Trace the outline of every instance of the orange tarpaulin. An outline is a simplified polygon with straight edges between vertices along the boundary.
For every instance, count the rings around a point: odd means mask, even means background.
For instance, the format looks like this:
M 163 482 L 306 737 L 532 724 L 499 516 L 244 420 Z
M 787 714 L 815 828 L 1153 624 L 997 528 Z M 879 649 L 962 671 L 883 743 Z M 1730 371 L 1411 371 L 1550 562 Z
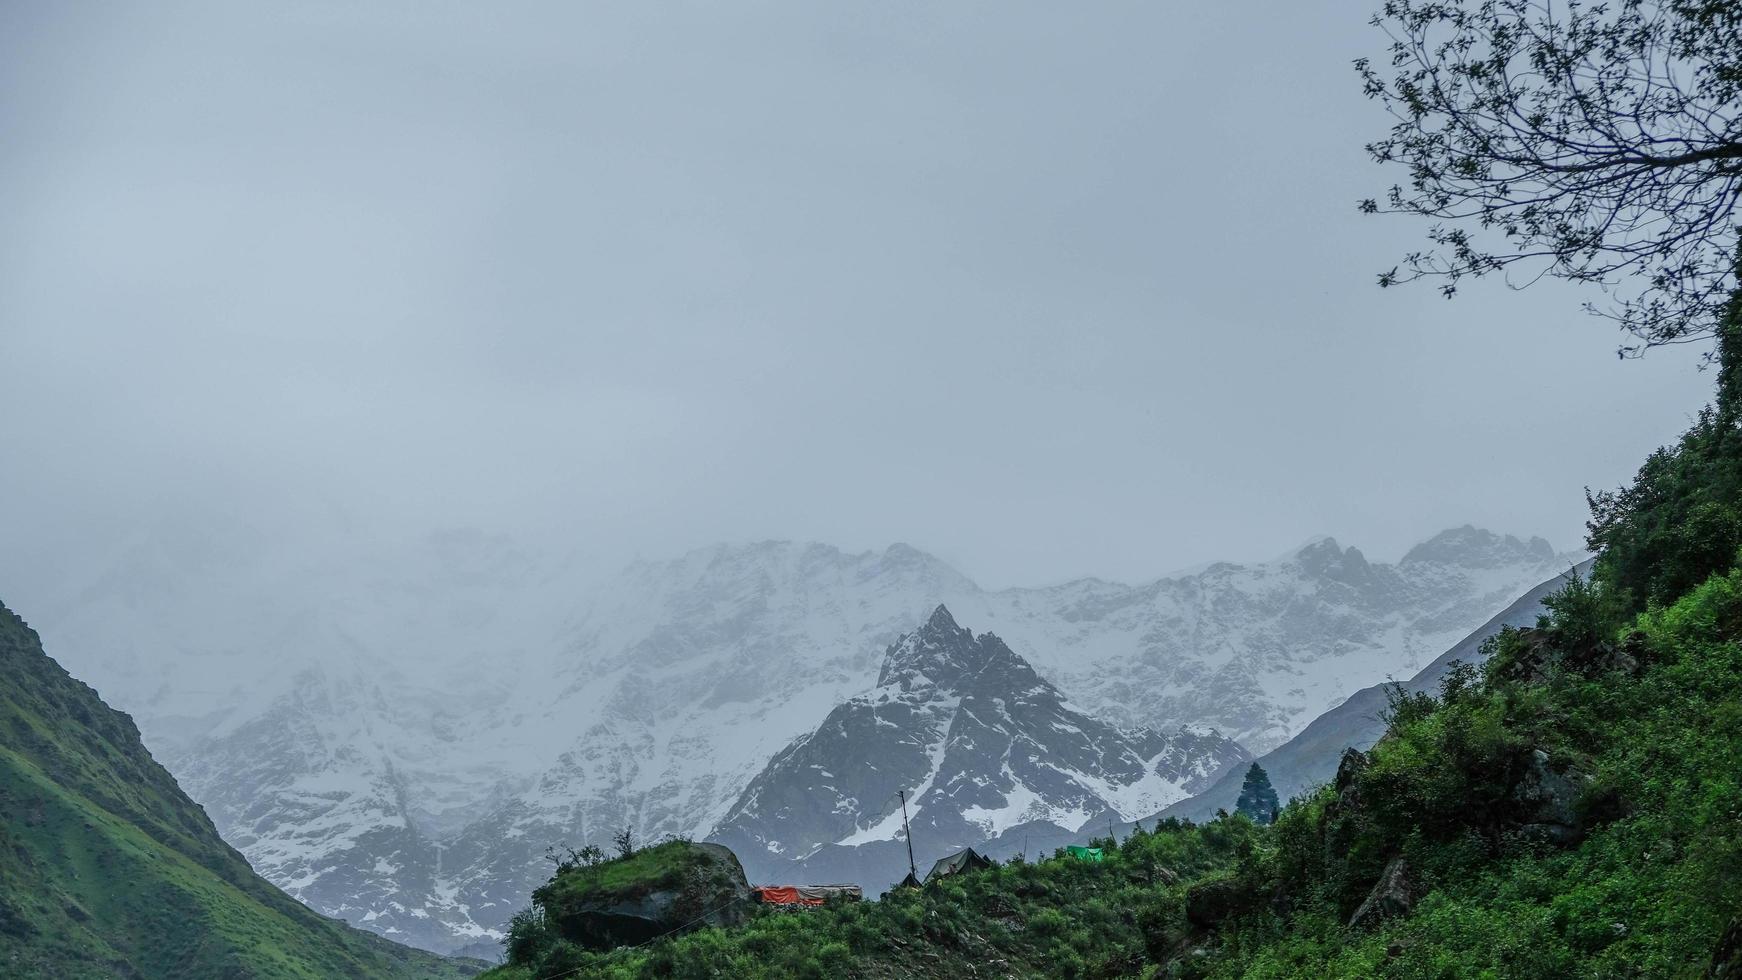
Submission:
M 862 890 L 856 885 L 824 885 L 820 886 L 759 886 L 752 890 L 756 899 L 766 904 L 820 906 L 830 897 L 844 897 L 850 900 L 856 900 L 862 898 Z
M 754 889 L 757 898 L 764 903 L 784 905 L 823 905 L 823 898 L 819 896 L 812 898 L 801 895 L 799 888 L 792 886 L 768 886 Z

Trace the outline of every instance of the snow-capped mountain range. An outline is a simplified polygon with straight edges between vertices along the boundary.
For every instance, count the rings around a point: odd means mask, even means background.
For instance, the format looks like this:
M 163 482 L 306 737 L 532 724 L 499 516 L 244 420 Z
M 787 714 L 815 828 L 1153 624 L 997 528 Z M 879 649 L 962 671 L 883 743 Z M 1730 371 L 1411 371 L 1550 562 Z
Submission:
M 1515 597 L 1583 557 L 1465 526 L 1433 537 L 1390 565 L 1323 538 L 1267 564 L 1221 564 L 1135 586 L 1087 579 L 1044 588 L 985 591 L 942 561 L 907 545 L 853 555 L 825 545 L 776 542 L 702 549 L 673 561 L 642 563 L 601 584 L 585 581 L 570 562 L 489 534 L 453 533 L 402 545 L 359 547 L 344 560 L 293 562 L 268 550 L 143 540 L 123 551 L 105 574 L 68 591 L 33 617 L 68 667 L 137 719 L 148 745 L 260 872 L 315 908 L 403 941 L 443 951 L 492 941 L 548 871 L 546 847 L 601 842 L 616 828 L 704 837 L 724 822 L 769 762 L 851 700 L 880 689 L 888 648 L 941 604 L 976 629 L 993 630 L 1082 717 L 1123 729 L 1217 731 L 1257 753 L 1277 745 L 1340 699 L 1387 676 L 1409 676 Z

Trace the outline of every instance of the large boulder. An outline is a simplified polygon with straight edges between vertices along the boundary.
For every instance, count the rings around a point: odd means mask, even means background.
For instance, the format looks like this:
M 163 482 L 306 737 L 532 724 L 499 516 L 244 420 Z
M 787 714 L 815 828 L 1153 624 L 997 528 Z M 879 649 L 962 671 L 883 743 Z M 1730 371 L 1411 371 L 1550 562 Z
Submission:
M 1505 646 L 1503 655 L 1496 657 L 1491 668 L 1496 679 L 1534 684 L 1547 683 L 1560 654 L 1547 631 L 1530 627 L 1520 627 L 1509 631 L 1513 643 Z
M 1346 747 L 1339 761 L 1333 782 L 1333 787 L 1339 800 L 1350 796 L 1356 792 L 1356 781 L 1368 766 L 1370 760 L 1368 755 L 1360 750 L 1352 747 Z
M 565 866 L 550 882 L 536 890 L 533 897 L 558 935 L 585 948 L 599 950 L 637 944 L 705 926 L 731 926 L 745 921 L 752 900 L 745 873 L 733 852 L 718 844 L 674 841 L 641 850 L 630 857 L 589 865 Z
M 1567 766 L 1556 764 L 1545 750 L 1533 749 L 1522 777 L 1512 792 L 1512 798 L 1526 810 L 1524 830 L 1563 844 L 1577 842 L 1585 830 L 1578 807 L 1591 782 L 1591 777 Z
M 1370 762 L 1369 755 L 1357 749 L 1346 748 L 1340 760 L 1332 785 L 1334 795 L 1325 806 L 1322 824 L 1326 862 L 1334 865 L 1345 859 L 1362 828 L 1362 804 L 1358 781 Z
M 1195 885 L 1189 889 L 1186 896 L 1185 909 L 1188 921 L 1193 927 L 1203 930 L 1214 930 L 1242 910 L 1245 904 L 1245 896 L 1237 882 L 1231 879 L 1221 879 Z
M 1388 863 L 1371 892 L 1352 915 L 1348 924 L 1350 928 L 1363 928 L 1385 918 L 1406 914 L 1414 904 L 1416 895 L 1407 864 L 1403 858 L 1396 858 Z

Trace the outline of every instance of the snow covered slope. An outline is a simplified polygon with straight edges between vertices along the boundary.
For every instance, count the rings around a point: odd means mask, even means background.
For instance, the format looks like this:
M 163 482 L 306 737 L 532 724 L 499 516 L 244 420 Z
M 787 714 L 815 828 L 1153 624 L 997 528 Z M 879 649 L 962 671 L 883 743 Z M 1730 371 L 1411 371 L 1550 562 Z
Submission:
M 136 717 L 148 744 L 261 873 L 318 909 L 411 943 L 444 950 L 491 939 L 547 873 L 546 847 L 604 841 L 615 828 L 702 836 L 719 823 L 770 759 L 848 700 L 876 687 L 888 646 L 941 603 L 975 626 L 995 630 L 1083 715 L 1126 728 L 1211 727 L 1262 753 L 1347 696 L 1388 676 L 1408 677 L 1521 593 L 1582 557 L 1468 527 L 1441 533 L 1389 565 L 1323 539 L 1263 565 L 1224 564 L 1135 586 L 1086 579 L 1046 588 L 985 591 L 938 559 L 905 545 L 853 555 L 824 545 L 775 542 L 704 549 L 671 561 L 639 564 L 601 585 L 582 580 L 568 561 L 496 536 L 459 532 L 406 543 L 351 542 L 345 552 L 310 546 L 303 561 L 262 548 L 133 542 L 106 572 L 46 608 L 41 628 L 70 666 Z

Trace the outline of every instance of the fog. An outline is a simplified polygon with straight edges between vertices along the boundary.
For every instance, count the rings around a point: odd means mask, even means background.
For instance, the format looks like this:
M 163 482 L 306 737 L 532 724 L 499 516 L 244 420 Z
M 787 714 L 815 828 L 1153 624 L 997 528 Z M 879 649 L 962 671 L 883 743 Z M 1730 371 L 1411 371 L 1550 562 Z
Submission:
M 1388 122 L 1361 94 L 1350 60 L 1381 51 L 1367 3 L 1243 6 L 986 4 L 150 4 L 104 6 L 6 4 L 0 16 L 0 598 L 21 609 L 98 576 L 134 536 L 197 526 L 271 550 L 464 527 L 507 533 L 576 555 L 601 570 L 723 541 L 813 539 L 861 550 L 903 541 L 940 555 L 989 588 L 1088 574 L 1131 581 L 1212 559 L 1265 559 L 1320 533 L 1388 559 L 1442 527 L 1469 522 L 1574 548 L 1582 536 L 1583 488 L 1624 481 L 1649 449 L 1674 437 L 1708 395 L 1694 347 L 1620 362 L 1613 328 L 1581 312 L 1578 291 L 1480 282 L 1449 302 L 1428 287 L 1379 290 L 1374 277 L 1423 240 L 1421 223 L 1356 214 L 1355 203 L 1404 176 L 1371 164 L 1362 149 Z

